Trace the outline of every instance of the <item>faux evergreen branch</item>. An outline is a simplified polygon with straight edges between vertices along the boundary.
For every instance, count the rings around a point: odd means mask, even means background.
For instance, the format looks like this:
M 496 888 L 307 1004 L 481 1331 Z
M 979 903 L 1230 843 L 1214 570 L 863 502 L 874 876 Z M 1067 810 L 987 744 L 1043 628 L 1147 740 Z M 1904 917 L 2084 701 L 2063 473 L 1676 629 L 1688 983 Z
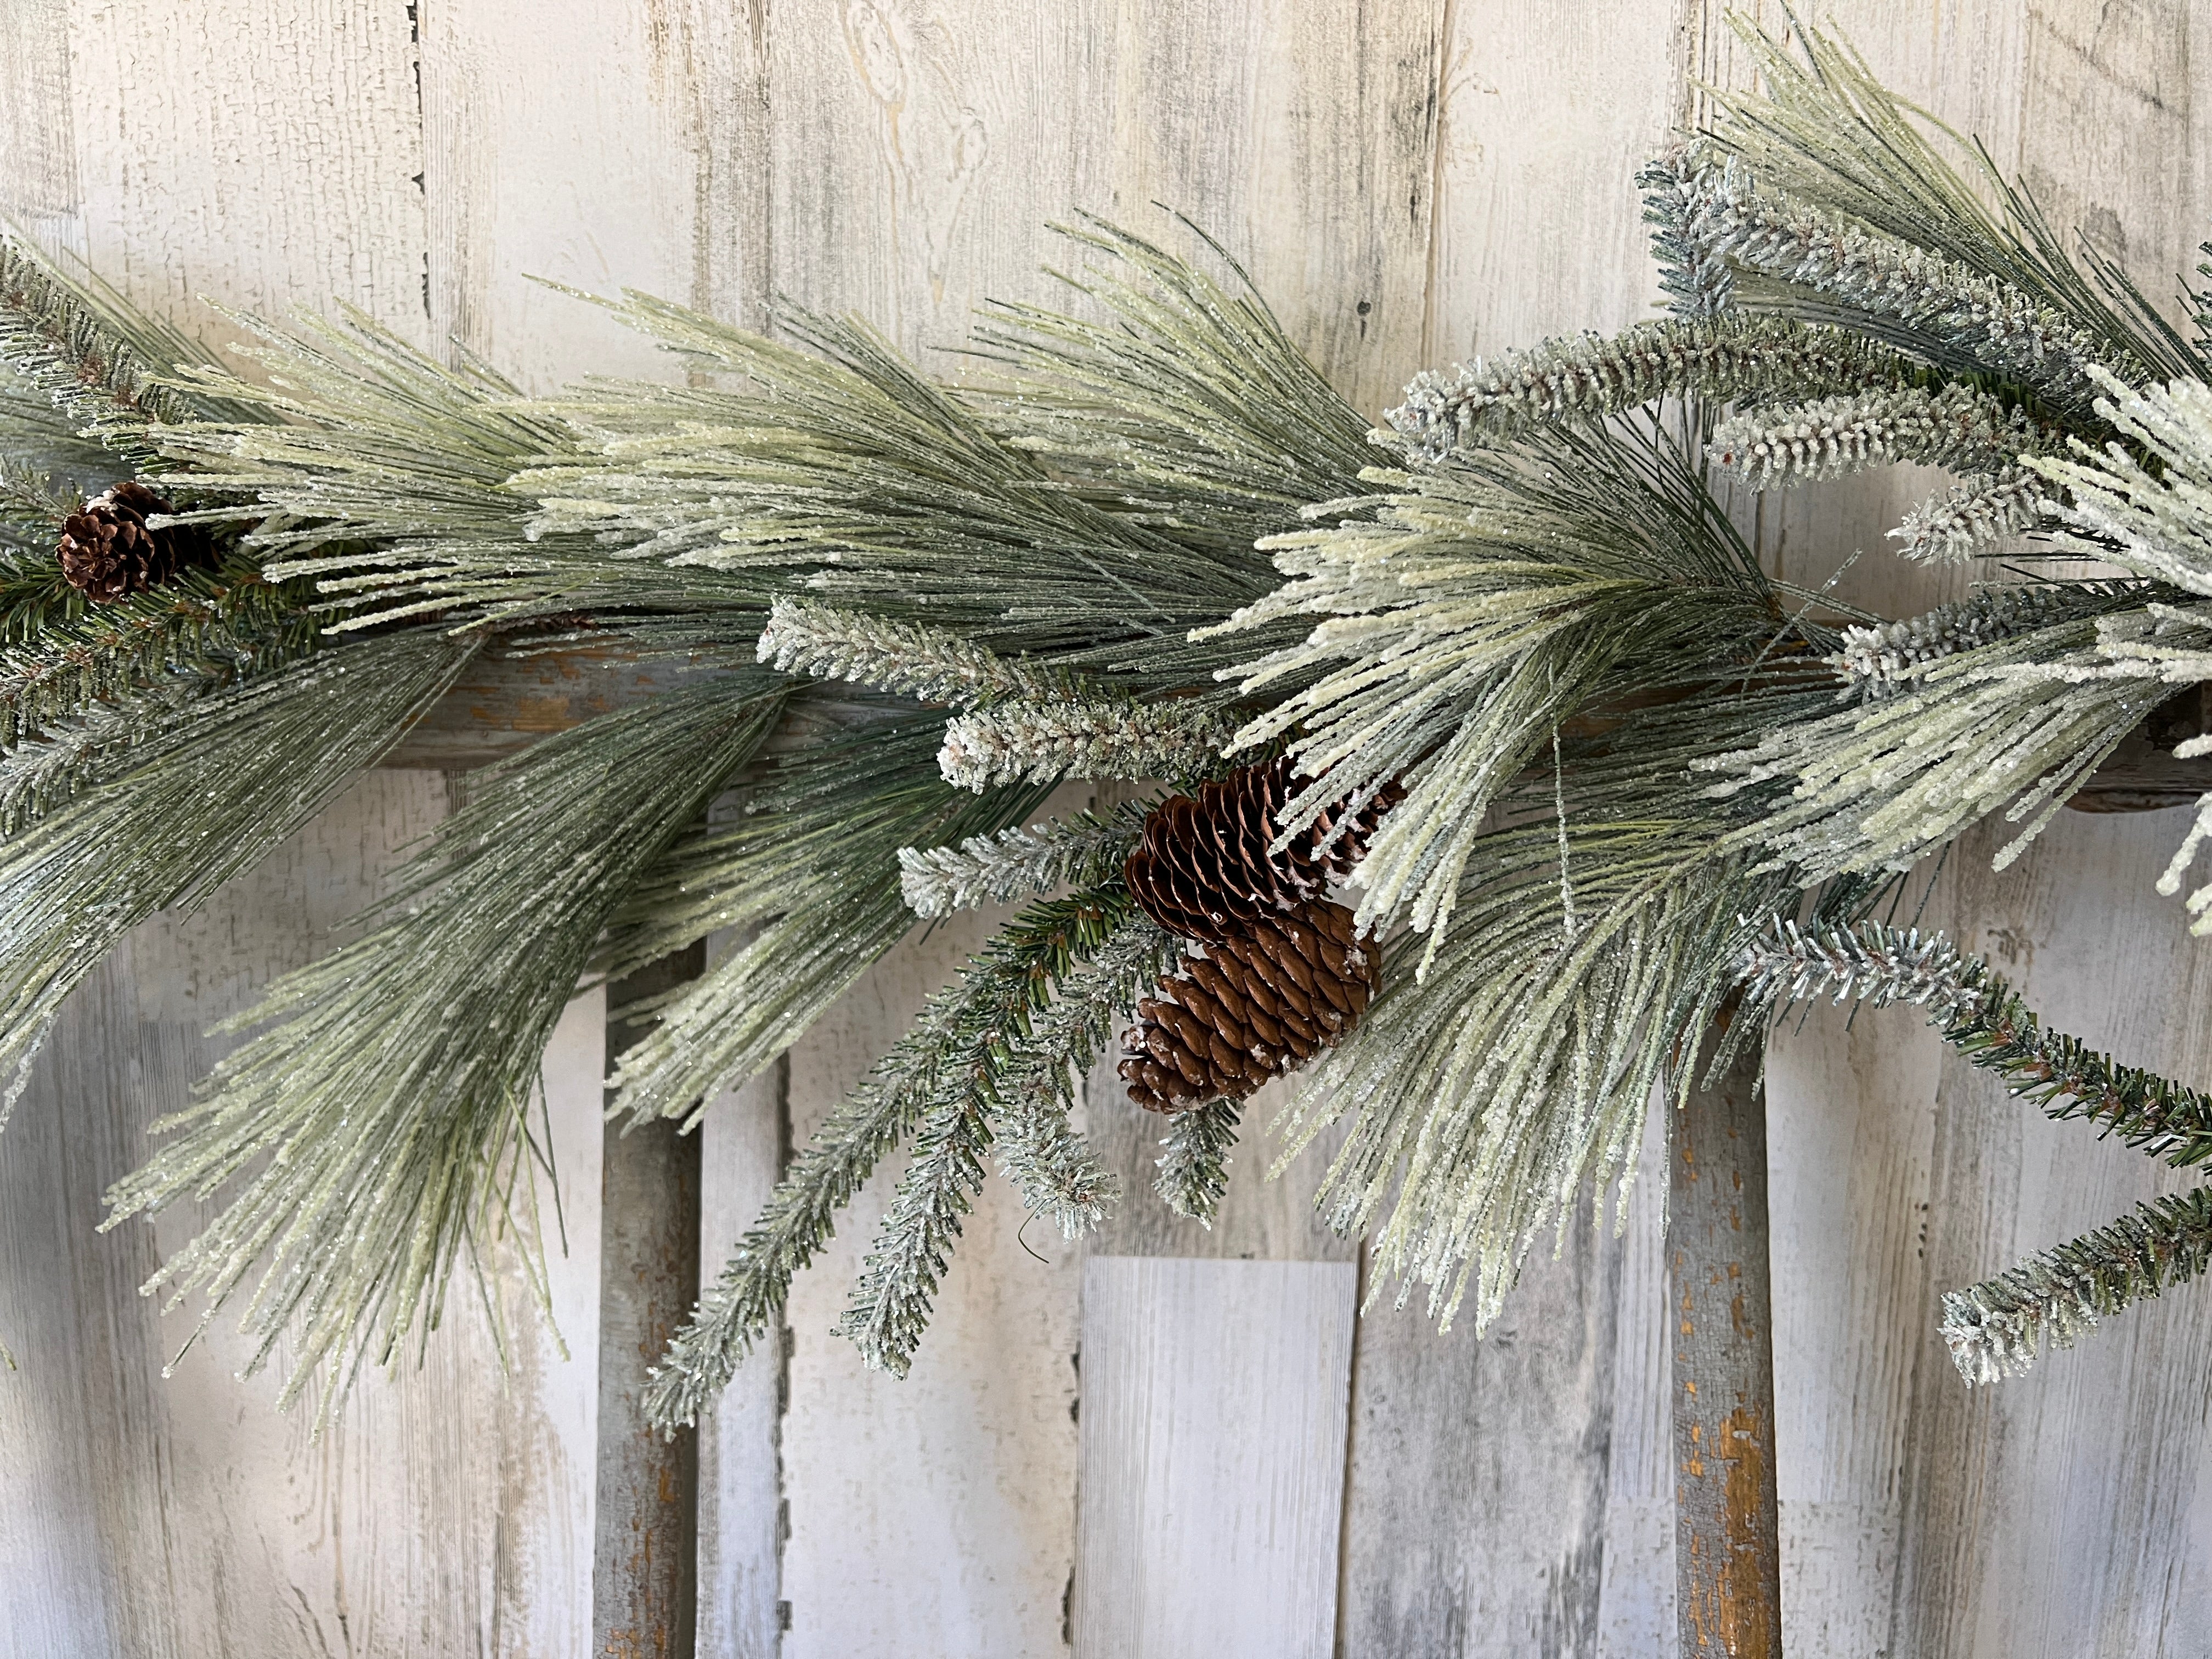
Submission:
M 833 1234 L 836 1218 L 886 1153 L 919 1127 L 928 1139 L 898 1190 L 842 1328 L 860 1340 L 870 1363 L 903 1373 L 969 1195 L 979 1187 L 1002 1079 L 1056 983 L 1094 954 L 1132 909 L 1124 890 L 1033 905 L 968 963 L 957 983 L 938 994 L 859 1089 L 836 1109 L 769 1197 L 761 1214 L 653 1371 L 646 1404 L 648 1420 L 665 1430 L 695 1422 L 784 1307 L 793 1274 L 811 1261 Z
M 270 371 L 266 386 L 207 369 L 188 377 L 192 385 L 241 413 L 219 420 L 165 428 L 155 435 L 173 471 L 167 481 L 214 501 L 191 518 L 236 524 L 274 580 L 312 577 L 331 605 L 353 613 L 336 628 L 367 628 L 429 613 L 448 623 L 480 617 L 569 616 L 605 606 L 756 614 L 782 581 L 638 560 L 588 538 L 544 532 L 532 523 L 535 500 L 509 485 L 523 469 L 573 459 L 578 435 L 552 407 L 523 400 L 514 386 L 474 359 L 453 368 L 417 350 L 361 313 L 348 311 L 337 319 L 305 319 L 289 334 L 248 319 L 237 319 L 263 343 L 246 353 Z
M 1657 428 L 1624 422 L 1601 430 L 1538 429 L 1506 453 L 1468 455 L 1453 467 L 1370 476 L 1390 493 L 1332 507 L 1340 520 L 1267 542 L 1287 580 L 1273 595 L 1206 631 L 1226 635 L 1303 620 L 1306 639 L 1240 665 L 1242 696 L 1274 702 L 1237 734 L 1239 748 L 1287 738 L 1309 781 L 1286 809 L 1279 830 L 1295 834 L 1335 800 L 1366 800 L 1391 779 L 1402 779 L 1409 795 L 1382 823 L 1360 869 L 1362 927 L 1389 927 L 1402 916 L 1434 939 L 1458 902 L 1462 876 L 1491 803 L 1548 753 L 1555 733 L 1585 708 L 1645 684 L 1679 688 L 1706 665 L 1753 664 L 1786 628 L 1778 598 L 1747 544 L 1706 489 L 1697 465 Z
M 1078 964 L 1093 958 L 1135 910 L 1126 890 L 1117 884 L 1067 899 L 1039 902 L 1024 911 L 969 965 L 961 990 L 975 992 L 951 1047 L 933 1058 L 913 1162 L 897 1186 L 837 1329 L 855 1341 L 867 1366 L 904 1376 L 923 1333 L 939 1279 L 984 1174 L 985 1164 L 1017 1054 L 1029 1048 L 1036 1018 Z M 1032 1063 L 1047 1067 L 1057 1062 L 1045 1055 Z
M 216 572 L 186 571 L 162 586 L 113 601 L 88 605 L 47 556 L 24 558 L 0 577 L 0 604 L 7 605 L 9 641 L 0 644 L 0 752 L 35 738 L 52 724 L 85 718 L 103 704 L 122 701 L 176 674 L 211 675 L 224 681 L 260 674 L 310 654 L 316 647 L 317 619 L 301 586 L 267 582 L 248 561 L 233 558 Z
M 12 236 L 0 235 L 0 355 L 18 374 L 106 441 L 130 445 L 149 424 L 185 419 L 196 412 L 191 401 L 156 379 L 198 353 L 173 356 L 153 343 L 159 326 L 141 317 L 134 328 L 119 314 L 120 301 L 64 277 L 49 261 Z
M 1237 1143 L 1241 1109 L 1237 1103 L 1223 1099 L 1174 1115 L 1162 1140 L 1156 1191 L 1171 1211 L 1210 1228 L 1227 1189 L 1231 1157 Z
M 2136 1303 L 2203 1275 L 2212 1262 L 2212 1187 L 2139 1204 L 2132 1212 L 2062 1245 L 2037 1254 L 1995 1278 L 1943 1297 L 1942 1334 L 1960 1376 L 1969 1385 L 1987 1384 L 2027 1372 L 2035 1362 L 2046 1339 L 2052 1348 L 2070 1348 L 2081 1336 Z
M 1909 511 L 1901 526 L 1887 535 L 1900 542 L 1899 555 L 1917 563 L 1959 562 L 1989 553 L 1994 544 L 2037 528 L 2045 522 L 2039 502 L 2045 493 L 2035 474 L 2017 466 L 1960 484 Z
M 1144 675 L 1149 689 L 1189 684 L 1216 665 L 1183 639 L 1189 629 L 1265 592 L 1269 575 L 1247 540 L 1188 533 L 1176 508 L 1207 515 L 1220 504 L 1217 489 L 1160 478 L 1143 507 L 1059 476 L 1042 454 L 1012 440 L 1004 404 L 933 383 L 866 325 L 789 312 L 778 319 L 787 345 L 645 296 L 629 295 L 617 311 L 709 374 L 743 376 L 748 390 L 636 386 L 556 406 L 591 453 L 519 475 L 515 486 L 541 498 L 532 526 L 651 567 L 723 574 L 732 581 L 787 593 L 796 576 L 818 600 L 958 632 L 1003 653 L 1109 661 Z M 1120 349 L 1133 360 L 1152 349 L 1130 340 Z
M 2108 344 L 2036 296 L 2001 279 L 1798 200 L 1759 191 L 1747 169 L 1732 157 L 1723 164 L 1706 167 L 1685 184 L 1689 237 L 1704 259 L 1725 259 L 1735 267 L 1814 291 L 1869 320 L 1893 325 L 1899 339 L 1919 339 L 2036 389 L 2058 406 L 2086 413 L 2094 394 L 2088 372 Z
M 2212 1162 L 2212 1098 L 2142 1068 L 2121 1065 L 2072 1036 L 2045 1028 L 2008 984 L 1978 959 L 1962 956 L 1942 938 L 1866 921 L 1855 929 L 1778 923 L 1764 939 L 1746 949 L 1740 970 L 1759 995 L 1788 1001 L 1834 992 L 1835 1000 L 1906 1001 L 1927 1006 L 1941 1036 L 1972 1066 L 1997 1074 L 2013 1096 L 2030 1102 L 2056 1121 L 2086 1117 L 2130 1146 L 2179 1168 Z
M 978 355 L 1005 365 L 1010 380 L 991 388 L 982 412 L 1013 446 L 1038 457 L 1107 512 L 1141 518 L 1179 544 L 1228 565 L 1257 566 L 1252 545 L 1262 537 L 1295 526 L 1305 505 L 1358 492 L 1361 472 L 1373 461 L 1366 420 L 1340 396 L 1291 340 L 1233 261 L 1186 221 L 1183 226 L 1226 272 L 1225 281 L 1126 230 L 1088 216 L 1056 230 L 1089 262 L 1062 278 L 1085 301 L 1083 317 L 993 301 L 976 335 Z
M 2051 504 L 2063 522 L 2094 539 L 2082 544 L 2081 551 L 2197 594 L 2212 594 L 2212 386 L 2190 380 L 2132 390 L 2107 371 L 2096 368 L 2090 375 L 2103 395 L 2097 412 L 2155 459 L 2148 466 L 2115 441 L 2099 453 L 2076 441 L 2072 459 L 2036 458 L 2026 463 L 2042 477 L 2069 492 L 2071 506 Z
M 1139 833 L 1148 804 L 1128 801 L 1104 817 L 1084 811 L 1067 821 L 1006 829 L 992 836 L 970 836 L 957 847 L 900 848 L 901 891 L 908 908 L 924 919 L 941 918 L 962 908 L 1008 902 L 1066 886 L 1081 888 L 1097 885 L 1116 873 Z
M 1878 1008 L 1901 1002 L 1928 1008 L 1932 1021 L 1948 1021 L 1978 1012 L 1990 999 L 1986 963 L 1961 955 L 1943 934 L 1897 929 L 1869 921 L 1857 925 L 1802 927 L 1794 921 L 1776 917 L 1768 932 L 1746 945 L 1741 976 L 1748 1001 L 1759 1006 L 1812 1000 L 1832 993 L 1835 1004 L 1862 1000 Z
M 1662 290 L 1671 297 L 1671 309 L 1678 318 L 1701 319 L 1716 317 L 1729 310 L 1733 297 L 1733 277 L 1724 259 L 1711 257 L 1689 234 L 1695 200 L 1690 186 L 1707 162 L 1698 144 L 1677 145 L 1639 170 L 1634 180 L 1640 190 Z
M 1066 677 L 1004 657 L 946 629 L 892 621 L 805 599 L 776 599 L 757 647 L 757 659 L 782 672 L 864 684 L 879 691 L 908 696 L 925 702 L 961 708 L 1010 698 L 1054 699 L 1067 693 Z
M 2097 767 L 2168 692 L 2152 678 L 2114 676 L 2096 647 L 2096 624 L 2081 619 L 1990 641 L 1970 659 L 1935 664 L 1909 694 L 1777 727 L 1750 748 L 1695 757 L 1695 769 L 1730 775 L 1709 792 L 1717 799 L 1774 779 L 1795 779 L 1788 799 L 1773 801 L 1763 822 L 1738 832 L 1741 844 L 1765 843 L 1776 866 L 1790 864 L 1812 883 L 1845 872 L 1903 869 L 1982 817 L 2001 811 L 2021 829 L 1996 854 L 1996 868 L 2008 866 Z
M 1708 447 L 1721 463 L 1736 467 L 1753 489 L 1765 489 L 1837 477 L 1873 466 L 1909 462 L 1939 466 L 1962 474 L 1994 474 L 2013 471 L 2019 455 L 2051 447 L 2057 434 L 2038 427 L 2020 410 L 1968 385 L 1957 383 L 1936 392 L 1910 386 L 1844 394 L 1796 404 L 1768 405 L 1729 416 L 1716 427 Z
M 1984 588 L 1966 600 L 1948 603 L 1919 616 L 1894 622 L 1842 629 L 1842 648 L 1826 660 L 1851 679 L 1859 696 L 1874 701 L 1913 689 L 1937 663 L 2028 632 L 2142 601 L 2146 589 L 2138 584 L 2088 583 L 2022 585 Z
M 1404 402 L 1384 417 L 1416 457 L 1431 462 L 1488 449 L 1531 426 L 1572 419 L 1593 421 L 1664 398 L 1697 396 L 1720 401 L 1743 396 L 1802 396 L 1893 386 L 1911 376 L 1911 366 L 1890 349 L 1839 330 L 1778 319 L 1728 315 L 1665 319 L 1636 325 L 1616 336 L 1553 339 L 1533 349 L 1460 366 L 1449 374 L 1425 371 L 1407 386 Z
M 978 798 L 953 790 L 935 777 L 929 726 L 920 723 L 826 745 L 777 769 L 754 800 L 760 811 L 733 831 L 704 836 L 656 868 L 601 964 L 615 974 L 722 926 L 757 927 L 754 939 L 653 1013 L 654 1029 L 623 1054 L 613 1075 L 614 1109 L 638 1119 L 668 1116 L 693 1120 L 719 1092 L 744 1082 L 789 1046 L 914 924 L 900 896 L 897 849 L 994 832 L 1033 813 L 1047 793 L 1043 788 L 991 791 Z
M 1063 778 L 1185 780 L 1213 769 L 1236 732 L 1234 721 L 1205 704 L 1181 700 L 1149 703 L 1096 697 L 1084 700 L 1006 701 L 949 720 L 939 761 L 944 780 L 957 787 L 975 790 L 1021 783 L 1051 784 Z
M 719 680 L 590 720 L 478 775 L 477 790 L 400 877 L 395 895 L 364 915 L 374 930 L 270 987 L 260 1005 L 228 1023 L 231 1030 L 266 1027 L 214 1068 L 190 1108 L 159 1127 L 182 1133 L 112 1192 L 109 1226 L 186 1197 L 206 1199 L 274 1150 L 201 1233 L 149 1284 L 172 1287 L 171 1305 L 204 1289 L 210 1320 L 270 1251 L 244 1322 L 260 1343 L 249 1369 L 258 1368 L 292 1333 L 284 1399 L 295 1398 L 320 1368 L 319 1422 L 325 1421 L 364 1363 L 388 1364 L 416 1328 L 436 1324 L 451 1271 L 517 1221 L 511 1194 L 530 1178 L 526 1115 L 545 1045 L 609 915 L 633 878 L 758 748 L 774 725 L 784 687 L 758 674 Z
M 1053 1220 L 1070 1239 L 1094 1228 L 1116 1195 L 1117 1182 L 1069 1122 L 1079 1082 L 1113 1040 L 1120 1019 L 1182 956 L 1182 944 L 1141 915 L 1132 915 L 1097 949 L 1091 960 L 1065 977 L 1055 1002 L 1033 1017 L 1028 1036 L 1014 1048 L 1000 1093 L 1007 1104 L 997 1146 L 1001 1171 L 1016 1184 L 1030 1211 Z
M 2045 307 L 2091 342 L 2094 360 L 2160 376 L 2205 374 L 2204 359 L 2149 305 L 2116 263 L 2097 253 L 2087 237 L 2051 226 L 2027 187 L 2002 175 L 1984 145 L 1954 131 L 1884 86 L 1847 43 L 1790 12 L 1786 35 L 1769 33 L 1741 15 L 1730 20 L 1748 55 L 1757 93 L 1709 92 L 1722 118 L 1699 147 L 1708 157 L 1734 157 L 1778 193 L 1936 256 Z M 1940 335 L 1927 337 L 1923 355 L 1940 355 L 1949 343 Z
M 450 685 L 474 653 L 474 642 L 404 634 L 316 658 L 187 705 L 137 744 L 131 769 L 75 799 L 0 846 L 0 1071 L 13 1074 L 0 1101 L 0 1120 L 22 1088 L 29 1063 L 61 1002 L 131 927 L 170 905 L 194 905 L 223 882 L 251 867 L 320 811 Z

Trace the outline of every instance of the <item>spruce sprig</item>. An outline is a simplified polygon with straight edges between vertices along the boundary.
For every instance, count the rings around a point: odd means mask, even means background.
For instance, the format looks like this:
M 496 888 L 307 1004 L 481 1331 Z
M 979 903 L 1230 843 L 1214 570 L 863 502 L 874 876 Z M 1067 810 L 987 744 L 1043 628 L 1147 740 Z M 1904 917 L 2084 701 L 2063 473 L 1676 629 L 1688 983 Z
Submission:
M 963 986 L 975 992 L 948 1047 L 933 1058 L 914 1160 L 899 1183 L 837 1329 L 855 1341 L 867 1366 L 905 1376 L 927 1321 L 933 1296 L 975 1193 L 981 1188 L 994 1127 L 1021 1050 L 1030 1046 L 1036 1018 L 1049 1006 L 1054 990 L 1079 962 L 1089 960 L 1135 909 L 1127 890 L 1116 884 L 1067 899 L 1043 902 L 1027 909 L 971 963 Z
M 2151 1200 L 2104 1226 L 2027 1259 L 2014 1267 L 1965 1290 L 1944 1294 L 1942 1335 L 1963 1379 L 1972 1387 L 2022 1374 L 2033 1366 L 2046 1338 L 2052 1348 L 2070 1348 L 2079 1337 L 2130 1305 L 2202 1275 L 2212 1263 L 2212 1187 Z
M 1006 829 L 992 836 L 970 836 L 956 847 L 902 848 L 899 852 L 902 893 L 909 908 L 922 918 L 940 918 L 963 908 L 1013 901 L 1065 885 L 1083 888 L 1105 882 L 1117 871 L 1138 838 L 1151 802 L 1125 802 L 1107 816 L 1080 811 L 1067 820 Z
M 665 1429 L 694 1422 L 781 1313 L 794 1273 L 809 1263 L 833 1235 L 836 1218 L 884 1156 L 916 1127 L 927 1125 L 920 1154 L 900 1188 L 842 1328 L 860 1340 L 870 1363 L 903 1373 L 969 1195 L 979 1186 L 991 1138 L 988 1121 L 1036 1018 L 1075 964 L 1091 958 L 1134 908 L 1119 884 L 1028 908 L 967 964 L 957 983 L 938 994 L 866 1081 L 838 1106 L 769 1198 L 759 1217 L 653 1372 L 646 1403 L 649 1420 Z
M 1779 918 L 1742 953 L 1741 975 L 1755 998 L 1778 1006 L 1832 993 L 1835 1000 L 1907 1001 L 1927 1006 L 1940 1036 L 1973 1066 L 1997 1075 L 2011 1095 L 2037 1106 L 2053 1120 L 2087 1119 L 2128 1145 L 2178 1168 L 2212 1162 L 2212 1097 L 2143 1068 L 2121 1064 L 2074 1036 L 2046 1028 L 2014 989 L 1982 960 L 1962 954 L 1942 938 L 1866 921 L 1853 927 L 1817 924 L 1803 927 Z

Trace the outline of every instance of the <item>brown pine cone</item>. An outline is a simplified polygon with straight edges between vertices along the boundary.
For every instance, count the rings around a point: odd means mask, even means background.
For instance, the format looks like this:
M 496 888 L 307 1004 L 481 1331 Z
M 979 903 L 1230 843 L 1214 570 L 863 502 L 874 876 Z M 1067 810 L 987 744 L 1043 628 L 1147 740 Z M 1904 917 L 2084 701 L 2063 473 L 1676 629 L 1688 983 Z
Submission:
M 1384 787 L 1323 852 L 1321 846 L 1346 816 L 1343 803 L 1328 809 L 1282 853 L 1270 854 L 1269 847 L 1280 833 L 1279 813 L 1302 786 L 1293 776 L 1291 757 L 1241 768 L 1224 781 L 1202 785 L 1194 795 L 1172 796 L 1148 816 L 1139 845 L 1125 865 L 1125 878 L 1139 907 L 1160 927 L 1187 938 L 1218 942 L 1245 931 L 1263 916 L 1291 912 L 1322 891 L 1330 875 L 1343 876 L 1363 857 L 1381 817 L 1404 798 L 1404 789 L 1394 781 Z
M 171 580 L 184 566 L 204 562 L 207 538 L 196 525 L 149 529 L 146 518 L 174 511 L 172 504 L 141 483 L 125 480 L 89 501 L 65 520 L 57 550 L 65 580 L 95 600 L 112 602 Z
M 1139 1023 L 1124 1032 L 1121 1072 L 1133 1102 L 1152 1111 L 1176 1114 L 1222 1098 L 1240 1099 L 1335 1043 L 1355 1025 L 1380 982 L 1381 953 L 1376 943 L 1357 937 L 1351 909 L 1316 898 L 1285 914 L 1261 918 L 1241 936 L 1209 943 L 1203 956 L 1187 959 L 1181 970 L 1162 976 L 1158 994 L 1139 1003 Z

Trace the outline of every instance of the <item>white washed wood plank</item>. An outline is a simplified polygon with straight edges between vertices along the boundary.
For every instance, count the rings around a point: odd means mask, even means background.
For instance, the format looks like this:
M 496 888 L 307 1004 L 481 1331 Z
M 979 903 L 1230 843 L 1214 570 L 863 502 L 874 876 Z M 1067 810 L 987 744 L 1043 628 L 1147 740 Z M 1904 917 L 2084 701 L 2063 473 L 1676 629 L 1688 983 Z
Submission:
M 781 1632 L 781 1554 L 786 1522 L 781 1446 L 784 1405 L 786 1339 L 781 1331 L 750 1354 L 699 1426 L 698 1593 L 697 1651 L 714 1659 L 774 1659 Z M 702 1134 L 702 1279 L 710 1283 L 731 1243 L 757 1215 L 788 1155 L 790 1133 L 788 1061 L 780 1061 L 761 1077 L 720 1098 L 709 1109 L 698 1132 Z
M 426 234 L 423 194 L 416 181 L 425 166 L 408 8 L 374 0 L 311 0 L 281 7 L 232 0 L 179 9 L 159 0 L 73 0 L 70 6 L 70 95 L 76 108 L 76 167 L 84 253 L 103 276 L 139 301 L 226 342 L 239 331 L 211 315 L 206 301 L 279 316 L 302 303 L 320 309 L 343 300 L 418 342 L 428 335 L 422 289 Z
M 1334 1650 L 1335 1585 L 1356 1272 L 1350 1264 L 1091 1256 L 1084 1267 L 1084 1480 L 1073 1613 L 1078 1655 L 1146 1659 L 1201 1652 L 1227 1659 L 1319 1659 Z

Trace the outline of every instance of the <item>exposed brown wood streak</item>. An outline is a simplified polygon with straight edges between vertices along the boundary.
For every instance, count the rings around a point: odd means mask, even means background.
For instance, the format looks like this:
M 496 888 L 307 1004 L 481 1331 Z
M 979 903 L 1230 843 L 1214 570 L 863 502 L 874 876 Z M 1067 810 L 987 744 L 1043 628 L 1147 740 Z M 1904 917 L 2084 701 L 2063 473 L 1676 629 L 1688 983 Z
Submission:
M 1760 1088 L 1762 1044 L 1753 1040 L 1672 1120 L 1668 1249 L 1674 1327 L 1673 1418 L 1676 1479 L 1676 1607 L 1680 1652 L 1687 1659 L 1780 1659 L 1782 1636 L 1765 1107 Z M 1697 1063 L 1703 1071 L 1723 1024 L 1717 1024 Z
M 611 1120 L 605 1131 L 592 1652 L 613 1659 L 688 1659 L 694 1650 L 698 1537 L 697 1437 L 689 1432 L 669 1437 L 653 1430 L 642 1415 L 647 1370 L 697 1300 L 700 1279 L 701 1144 L 697 1134 L 679 1134 L 675 1121 L 664 1120 L 631 1128 Z M 653 964 L 611 988 L 607 1048 L 610 1065 L 643 1029 L 611 1015 L 622 1004 L 670 990 L 704 972 L 703 942 Z

